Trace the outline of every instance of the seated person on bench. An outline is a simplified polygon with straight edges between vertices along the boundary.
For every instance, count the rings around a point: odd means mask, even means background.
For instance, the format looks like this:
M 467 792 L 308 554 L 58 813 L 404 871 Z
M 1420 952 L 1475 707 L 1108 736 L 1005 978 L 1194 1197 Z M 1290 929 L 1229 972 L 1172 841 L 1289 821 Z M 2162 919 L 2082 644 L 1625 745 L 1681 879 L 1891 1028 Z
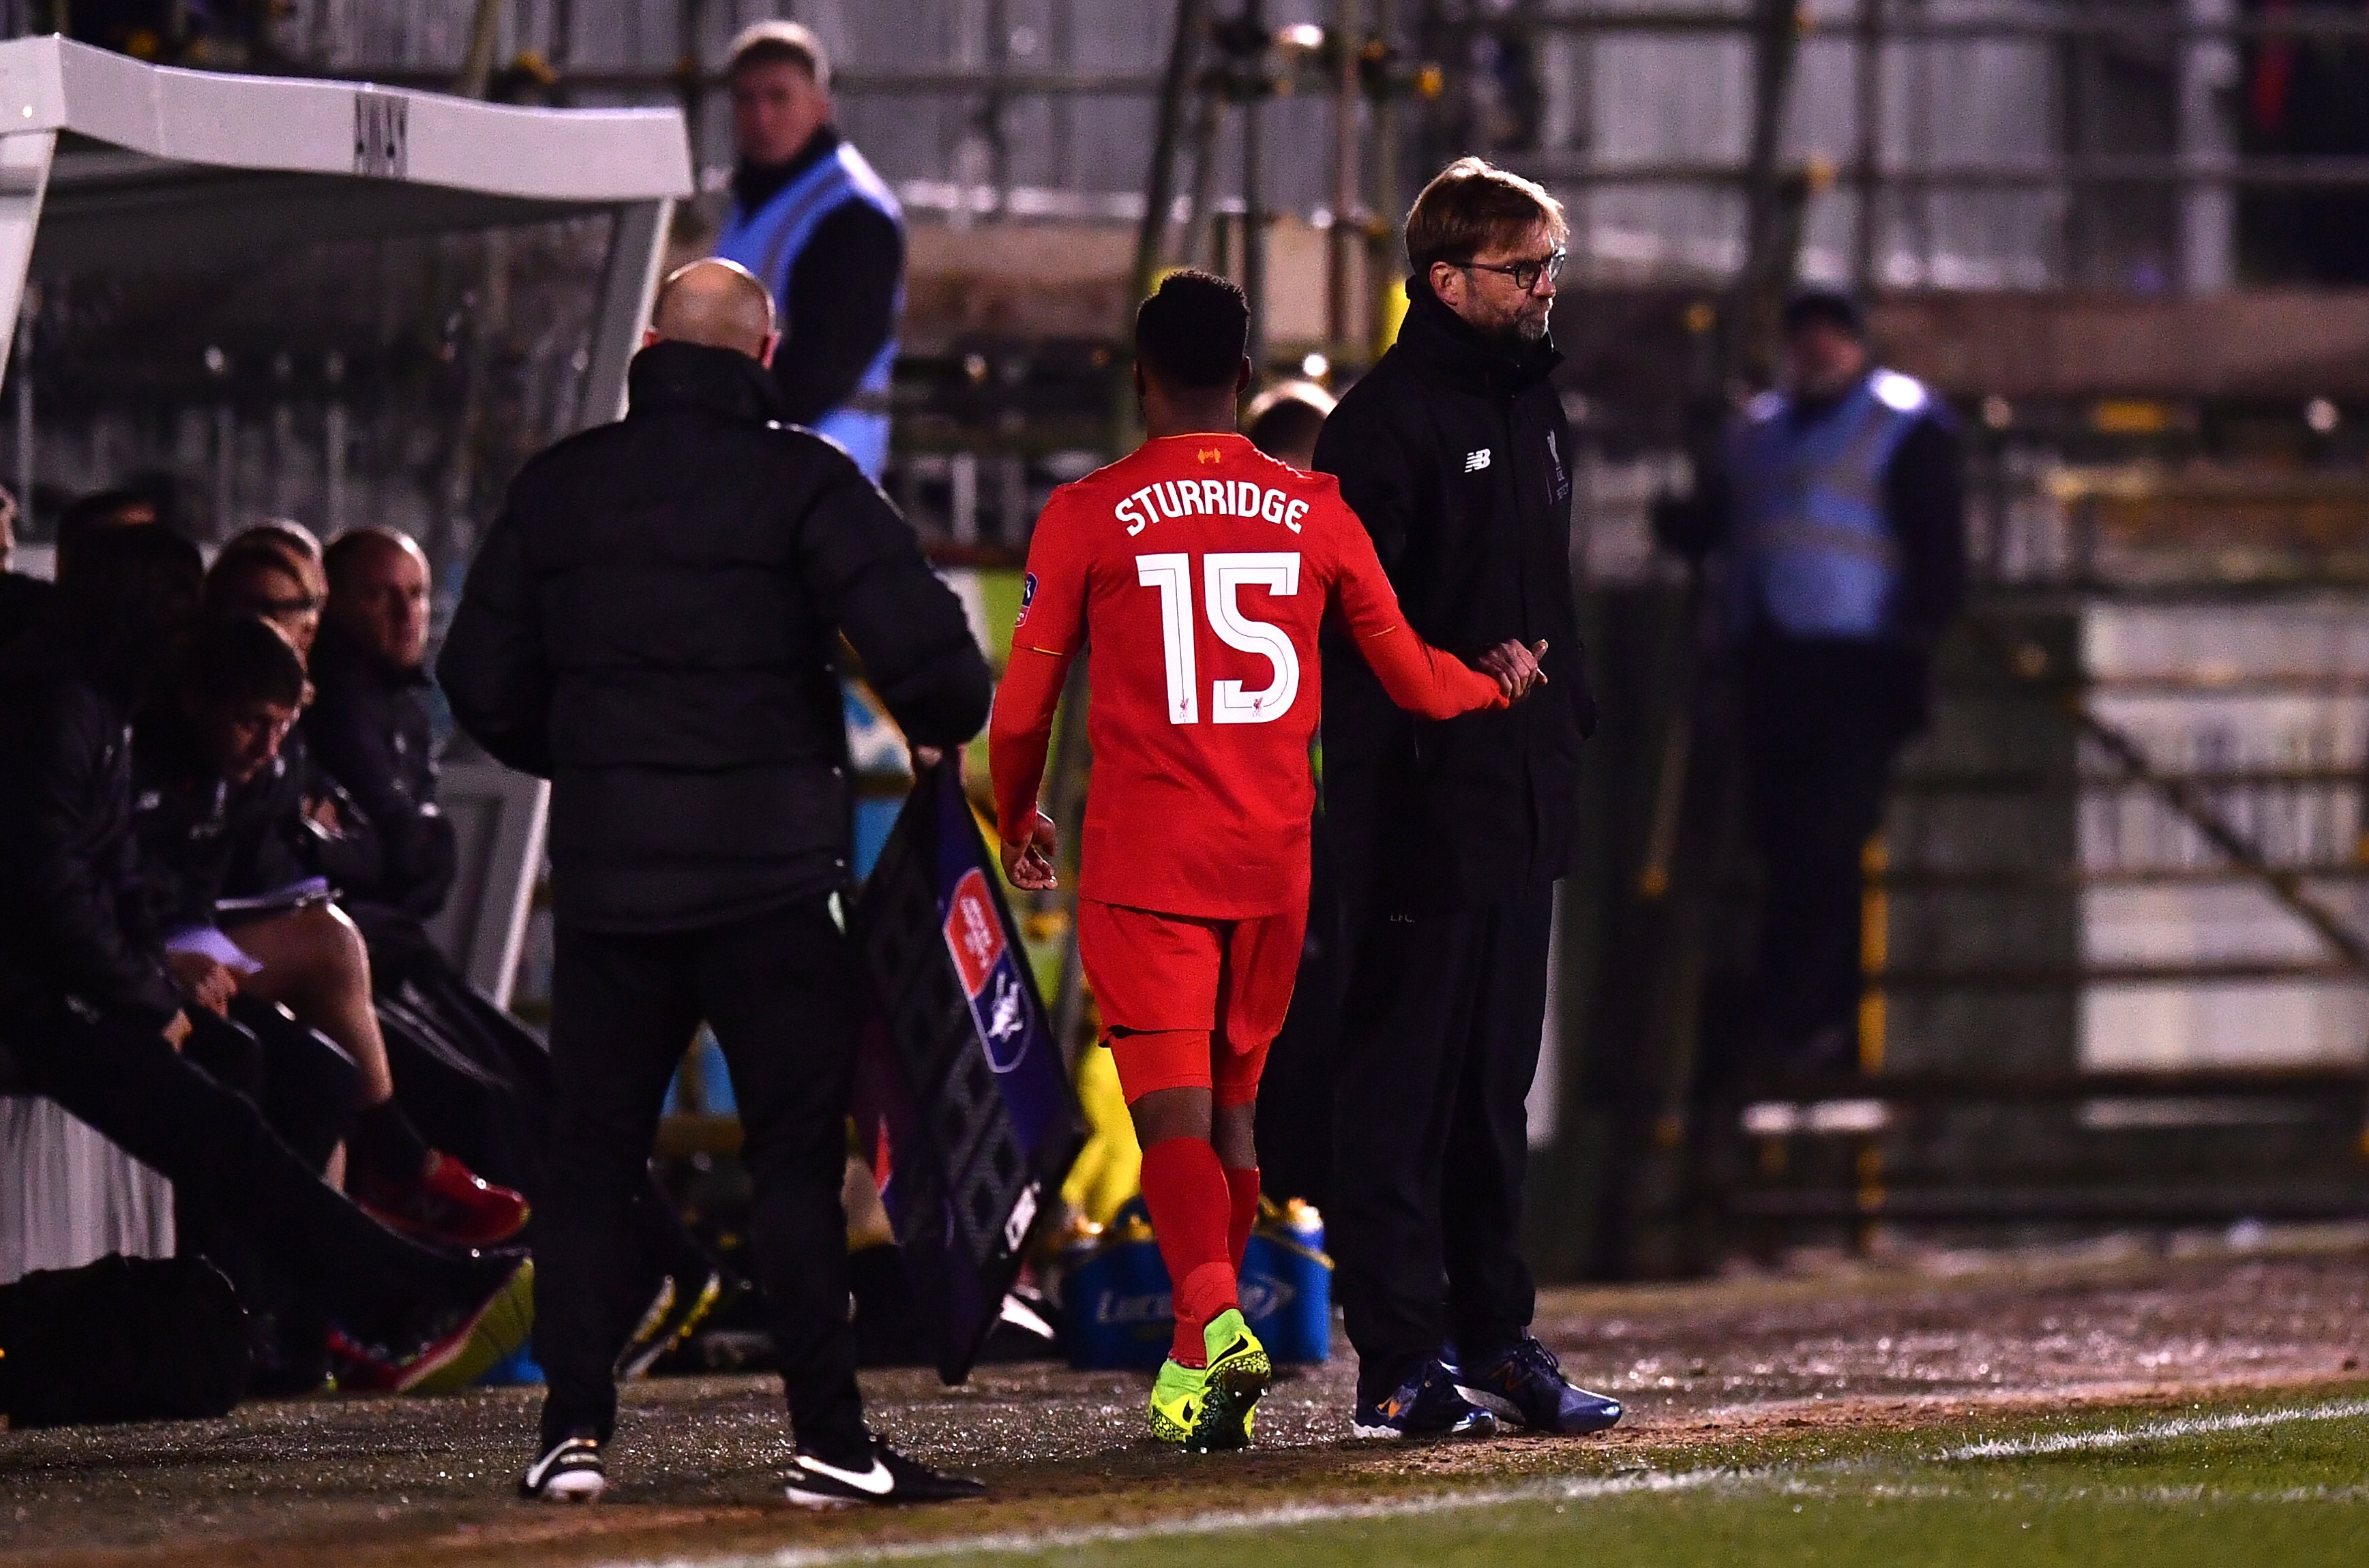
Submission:
M 531 1313 L 531 1267 L 516 1253 L 475 1253 L 420 1243 L 379 1224 L 327 1185 L 274 1132 L 255 1104 L 184 1054 L 193 1009 L 222 1013 L 236 985 L 219 960 L 195 954 L 172 962 L 147 927 L 132 818 L 130 723 L 185 638 L 202 571 L 194 546 L 160 528 L 107 529 L 85 540 L 62 579 L 50 615 L 0 660 L 0 1027 L 25 1087 L 50 1098 L 175 1184 L 178 1198 L 239 1235 L 289 1275 L 306 1278 L 355 1334 L 386 1346 L 384 1386 L 412 1390 L 463 1386 L 524 1343 Z
M 141 853 L 167 886 L 166 921 L 185 933 L 219 926 L 235 948 L 236 992 L 284 1008 L 338 1044 L 359 1069 L 348 1185 L 378 1218 L 400 1229 L 458 1245 L 488 1246 L 515 1237 L 528 1218 L 523 1198 L 482 1181 L 458 1161 L 429 1147 L 395 1101 L 385 1044 L 372 1001 L 369 962 L 360 934 L 312 876 L 292 840 L 303 830 L 300 789 L 280 750 L 307 694 L 303 665 L 278 630 L 257 619 L 210 620 L 199 633 L 179 673 L 142 715 L 134 747 Z

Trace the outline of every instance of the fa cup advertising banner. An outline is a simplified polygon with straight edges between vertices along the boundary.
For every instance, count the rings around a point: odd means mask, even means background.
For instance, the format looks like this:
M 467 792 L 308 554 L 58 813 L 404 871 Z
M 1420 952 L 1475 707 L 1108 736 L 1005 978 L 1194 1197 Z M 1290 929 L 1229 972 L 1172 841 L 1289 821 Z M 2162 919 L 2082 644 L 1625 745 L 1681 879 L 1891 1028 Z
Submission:
M 857 1125 L 917 1297 L 937 1333 L 938 1371 L 949 1384 L 967 1378 L 1017 1275 L 1036 1218 L 1049 1205 L 1087 1137 L 1060 1045 L 1054 1039 L 995 865 L 953 766 L 925 768 L 899 816 L 857 905 L 853 933 L 873 990 L 873 1009 L 857 1070 Z

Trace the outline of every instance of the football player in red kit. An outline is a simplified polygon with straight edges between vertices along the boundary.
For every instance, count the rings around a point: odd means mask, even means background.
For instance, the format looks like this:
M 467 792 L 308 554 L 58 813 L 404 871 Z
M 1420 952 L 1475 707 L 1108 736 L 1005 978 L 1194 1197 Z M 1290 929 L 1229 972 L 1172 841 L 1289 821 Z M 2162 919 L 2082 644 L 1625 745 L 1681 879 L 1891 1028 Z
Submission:
M 1395 702 L 1436 720 L 1507 704 L 1541 678 L 1534 649 L 1508 641 L 1480 655 L 1481 670 L 1423 643 L 1405 621 L 1367 532 L 1341 498 L 1336 480 L 1276 463 L 1236 432 L 1236 406 L 1248 379 L 1246 304 L 1233 283 L 1190 270 L 1171 275 L 1138 313 L 1136 383 L 1149 439 L 1134 454 L 1055 492 L 1036 529 L 1011 660 L 991 719 L 991 765 L 1004 866 L 1019 887 L 1051 887 L 1056 837 L 1036 805 L 1053 717 L 1070 661 L 1084 648 L 1091 663 L 1088 733 L 1093 761 L 1082 856 L 1078 937 L 1143 1152 L 1142 1188 L 1173 1288 L 1177 1334 L 1150 1401 L 1154 1435 L 1196 1449 L 1242 1446 L 1273 1369 L 1238 1308 L 1237 1276 L 1258 1202 L 1253 1107 L 1265 1055 L 1287 1014 L 1308 910 L 1312 737 L 1320 713 L 1318 630 L 1333 607 Z

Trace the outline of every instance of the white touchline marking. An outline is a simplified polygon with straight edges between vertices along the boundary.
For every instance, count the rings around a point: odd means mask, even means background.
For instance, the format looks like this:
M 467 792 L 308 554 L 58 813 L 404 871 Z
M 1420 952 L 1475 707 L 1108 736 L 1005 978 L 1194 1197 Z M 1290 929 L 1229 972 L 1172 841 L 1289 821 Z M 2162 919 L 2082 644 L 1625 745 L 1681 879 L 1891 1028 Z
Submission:
M 1642 1471 L 1607 1477 L 1576 1477 L 1482 1491 L 1458 1492 L 1357 1504 L 1297 1505 L 1150 1521 L 1140 1525 L 1077 1528 L 828 1549 L 787 1549 L 775 1552 L 642 1560 L 609 1564 L 605 1568 L 834 1568 L 838 1565 L 932 1559 L 966 1554 L 1025 1554 L 1075 1548 L 1340 1522 L 1410 1517 L 1528 1502 L 1591 1500 L 1631 1494 L 1688 1491 L 1745 1477 L 1746 1471 L 1716 1469 L 1680 1472 Z
M 2138 1443 L 2253 1429 L 2304 1421 L 2338 1420 L 2369 1416 L 2369 1400 L 2356 1399 L 2281 1410 L 2206 1417 L 2176 1417 L 2133 1426 L 1983 1442 L 1944 1451 L 1936 1458 L 1945 1462 L 2031 1457 L 2065 1452 L 2112 1449 Z
M 967 1554 L 1024 1555 L 1070 1549 L 1333 1523 L 1413 1517 L 1534 1502 L 1591 1501 L 1631 1495 L 1677 1493 L 1781 1480 L 1783 1467 L 1747 1470 L 1720 1468 L 1672 1472 L 1652 1471 L 1531 1482 L 1511 1486 L 1359 1503 L 1285 1505 L 1149 1521 L 1139 1525 L 1089 1527 L 830 1548 L 786 1548 L 777 1551 L 630 1560 L 606 1564 L 604 1568 L 838 1568 L 841 1565 L 921 1561 Z M 2369 1418 L 2369 1398 L 2270 1411 L 2208 1417 L 2177 1417 L 2124 1427 L 1983 1442 L 1948 1450 L 1915 1463 L 1957 1463 L 2100 1449 L 2301 1422 Z M 1805 1469 L 1839 1472 L 1865 1465 L 1868 1461 L 1855 1459 Z

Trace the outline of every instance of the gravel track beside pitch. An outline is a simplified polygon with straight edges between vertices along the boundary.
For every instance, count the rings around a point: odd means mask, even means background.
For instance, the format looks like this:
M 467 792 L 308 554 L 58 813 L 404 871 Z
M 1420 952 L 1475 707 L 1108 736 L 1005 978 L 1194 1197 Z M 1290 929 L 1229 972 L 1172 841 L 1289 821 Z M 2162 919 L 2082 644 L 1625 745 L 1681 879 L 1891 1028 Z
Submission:
M 609 1499 L 591 1510 L 530 1507 L 509 1496 L 532 1428 L 533 1394 L 516 1391 L 439 1401 L 308 1401 L 254 1405 L 220 1423 L 0 1435 L 0 1567 L 203 1561 L 257 1564 L 578 1564 L 692 1561 L 899 1541 L 1152 1525 L 1203 1508 L 1216 1491 L 1227 1509 L 1351 1506 L 1443 1490 L 1739 1465 L 1891 1431 L 1930 1428 L 1963 1443 L 1985 1420 L 2107 1405 L 2151 1408 L 2257 1391 L 2318 1390 L 2350 1398 L 2369 1383 L 2369 1245 L 2340 1232 L 2268 1252 L 2167 1256 L 2137 1246 L 1979 1260 L 1936 1254 L 1699 1284 L 1548 1292 L 1538 1326 L 1577 1379 L 1628 1401 L 1631 1415 L 1608 1437 L 1572 1442 L 1530 1438 L 1407 1450 L 1343 1442 L 1350 1371 L 1342 1360 L 1280 1381 L 1261 1412 L 1259 1450 L 1189 1460 L 1155 1449 L 1142 1435 L 1143 1378 L 1032 1367 L 989 1368 L 965 1390 L 944 1390 L 922 1371 L 865 1376 L 881 1428 L 911 1451 L 987 1475 L 997 1490 L 990 1503 L 896 1516 L 813 1516 L 778 1501 L 783 1430 L 767 1379 L 661 1379 L 629 1391 Z

